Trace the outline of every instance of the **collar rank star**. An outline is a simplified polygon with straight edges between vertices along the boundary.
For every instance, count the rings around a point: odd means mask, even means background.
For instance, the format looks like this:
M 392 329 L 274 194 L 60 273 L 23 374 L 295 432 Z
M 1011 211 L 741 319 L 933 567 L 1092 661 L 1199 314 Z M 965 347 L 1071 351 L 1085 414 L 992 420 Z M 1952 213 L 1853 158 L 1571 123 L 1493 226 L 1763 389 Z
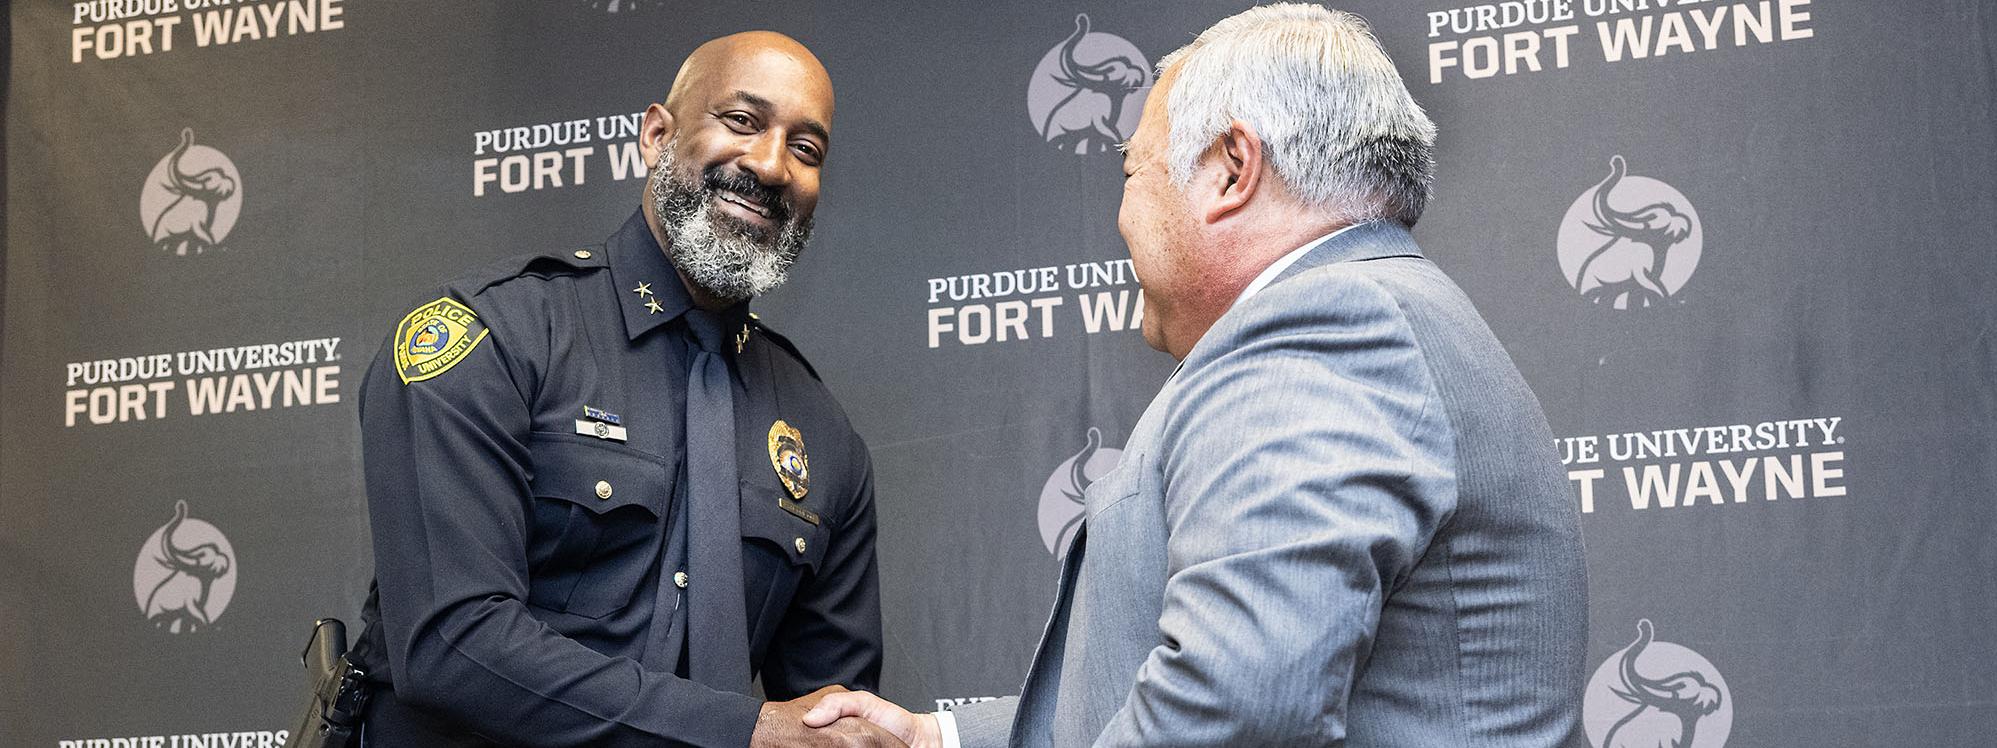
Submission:
M 626 441 L 627 435 L 626 428 L 621 425 L 621 416 L 590 406 L 585 406 L 584 411 L 585 418 L 575 420 L 576 433 L 601 439 L 622 442 Z
M 815 526 L 821 522 L 818 515 L 797 503 L 804 500 L 809 489 L 809 464 L 800 432 L 782 420 L 776 420 L 768 431 L 768 446 L 773 468 L 790 495 L 777 498 L 780 508 Z
M 648 314 L 656 314 L 664 311 L 663 307 L 658 303 L 648 282 L 640 282 L 638 286 L 630 290 L 644 299 Z

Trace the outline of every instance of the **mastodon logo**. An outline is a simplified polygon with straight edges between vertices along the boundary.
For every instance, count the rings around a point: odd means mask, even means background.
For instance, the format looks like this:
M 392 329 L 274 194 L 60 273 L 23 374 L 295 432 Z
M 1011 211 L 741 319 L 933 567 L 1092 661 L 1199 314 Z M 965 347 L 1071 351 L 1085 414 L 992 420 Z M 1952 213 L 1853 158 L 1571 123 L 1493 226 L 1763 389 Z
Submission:
M 148 537 L 139 552 L 134 571 L 134 596 L 144 616 L 155 628 L 177 634 L 198 631 L 211 625 L 228 607 L 236 587 L 237 571 L 233 549 L 218 529 L 203 520 L 189 518 L 186 501 L 176 501 L 172 519 Z
M 1092 31 L 1089 16 L 1078 13 L 1072 33 L 1042 57 L 1029 83 L 1027 103 L 1035 128 L 1047 142 L 1064 151 L 1081 154 L 1107 152 L 1134 132 L 1151 79 L 1150 64 L 1139 50 L 1124 38 Z
M 1081 525 L 1085 509 L 1084 495 L 1087 488 L 1096 480 L 1109 473 L 1121 461 L 1121 449 L 1102 447 L 1103 437 L 1099 429 L 1092 427 L 1087 430 L 1085 447 L 1058 466 L 1044 483 L 1039 499 L 1038 522 L 1044 544 L 1057 558 L 1064 555 L 1072 538 Z
M 1702 224 L 1695 209 L 1682 193 L 1661 181 L 1627 174 L 1626 160 L 1620 155 L 1610 158 L 1608 175 L 1578 198 L 1564 216 L 1557 239 L 1557 251 L 1564 278 L 1587 300 L 1616 309 L 1655 308 L 1676 297 L 1699 263 L 1703 247 Z
M 1593 748 L 1722 748 L 1730 735 L 1733 718 L 1733 697 L 1724 679 L 1710 662 L 1689 648 L 1655 640 L 1651 621 L 1640 620 L 1636 639 L 1627 647 L 1608 658 L 1592 676 L 1584 696 L 1582 723 Z
M 195 144 L 192 129 L 182 129 L 179 144 L 152 169 L 143 188 L 140 200 L 141 220 L 151 241 L 157 249 L 180 256 L 203 253 L 221 247 L 237 220 L 242 202 L 242 177 L 233 162 L 219 150 Z

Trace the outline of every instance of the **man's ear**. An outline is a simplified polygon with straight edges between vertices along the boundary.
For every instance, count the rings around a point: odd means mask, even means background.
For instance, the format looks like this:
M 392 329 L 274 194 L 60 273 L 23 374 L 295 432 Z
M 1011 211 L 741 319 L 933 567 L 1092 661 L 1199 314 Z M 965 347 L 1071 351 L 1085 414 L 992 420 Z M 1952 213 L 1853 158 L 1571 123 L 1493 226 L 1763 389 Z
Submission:
M 660 157 L 675 131 L 675 122 L 671 113 L 663 104 L 653 103 L 648 106 L 644 112 L 639 135 L 639 146 L 642 159 L 648 168 L 656 168 Z
M 1239 120 L 1233 120 L 1215 143 L 1211 151 L 1218 169 L 1217 182 L 1206 186 L 1211 190 L 1202 215 L 1204 222 L 1212 224 L 1244 208 L 1256 195 L 1260 187 L 1261 178 L 1266 169 L 1262 140 L 1249 124 Z

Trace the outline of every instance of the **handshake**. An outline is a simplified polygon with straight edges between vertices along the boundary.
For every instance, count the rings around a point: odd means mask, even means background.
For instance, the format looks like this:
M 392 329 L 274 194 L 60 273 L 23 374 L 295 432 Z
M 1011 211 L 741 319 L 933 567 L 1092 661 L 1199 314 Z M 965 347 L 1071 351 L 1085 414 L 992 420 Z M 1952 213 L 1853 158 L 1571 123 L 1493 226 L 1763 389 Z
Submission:
M 871 693 L 849 691 L 842 686 L 831 685 L 790 701 L 765 703 L 756 723 L 751 742 L 752 748 L 767 746 L 823 746 L 940 748 L 943 744 L 937 717 L 927 714 L 914 714 Z

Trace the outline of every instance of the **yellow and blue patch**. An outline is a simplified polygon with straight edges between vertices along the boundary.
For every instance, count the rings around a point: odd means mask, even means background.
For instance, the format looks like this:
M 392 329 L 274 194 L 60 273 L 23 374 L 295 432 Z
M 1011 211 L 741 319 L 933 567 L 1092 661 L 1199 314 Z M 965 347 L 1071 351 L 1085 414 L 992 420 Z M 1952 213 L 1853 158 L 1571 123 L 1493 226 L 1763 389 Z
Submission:
M 402 319 L 395 332 L 394 357 L 398 375 L 404 384 L 426 380 L 442 374 L 467 357 L 490 333 L 473 311 L 454 299 L 444 297 L 420 306 Z

